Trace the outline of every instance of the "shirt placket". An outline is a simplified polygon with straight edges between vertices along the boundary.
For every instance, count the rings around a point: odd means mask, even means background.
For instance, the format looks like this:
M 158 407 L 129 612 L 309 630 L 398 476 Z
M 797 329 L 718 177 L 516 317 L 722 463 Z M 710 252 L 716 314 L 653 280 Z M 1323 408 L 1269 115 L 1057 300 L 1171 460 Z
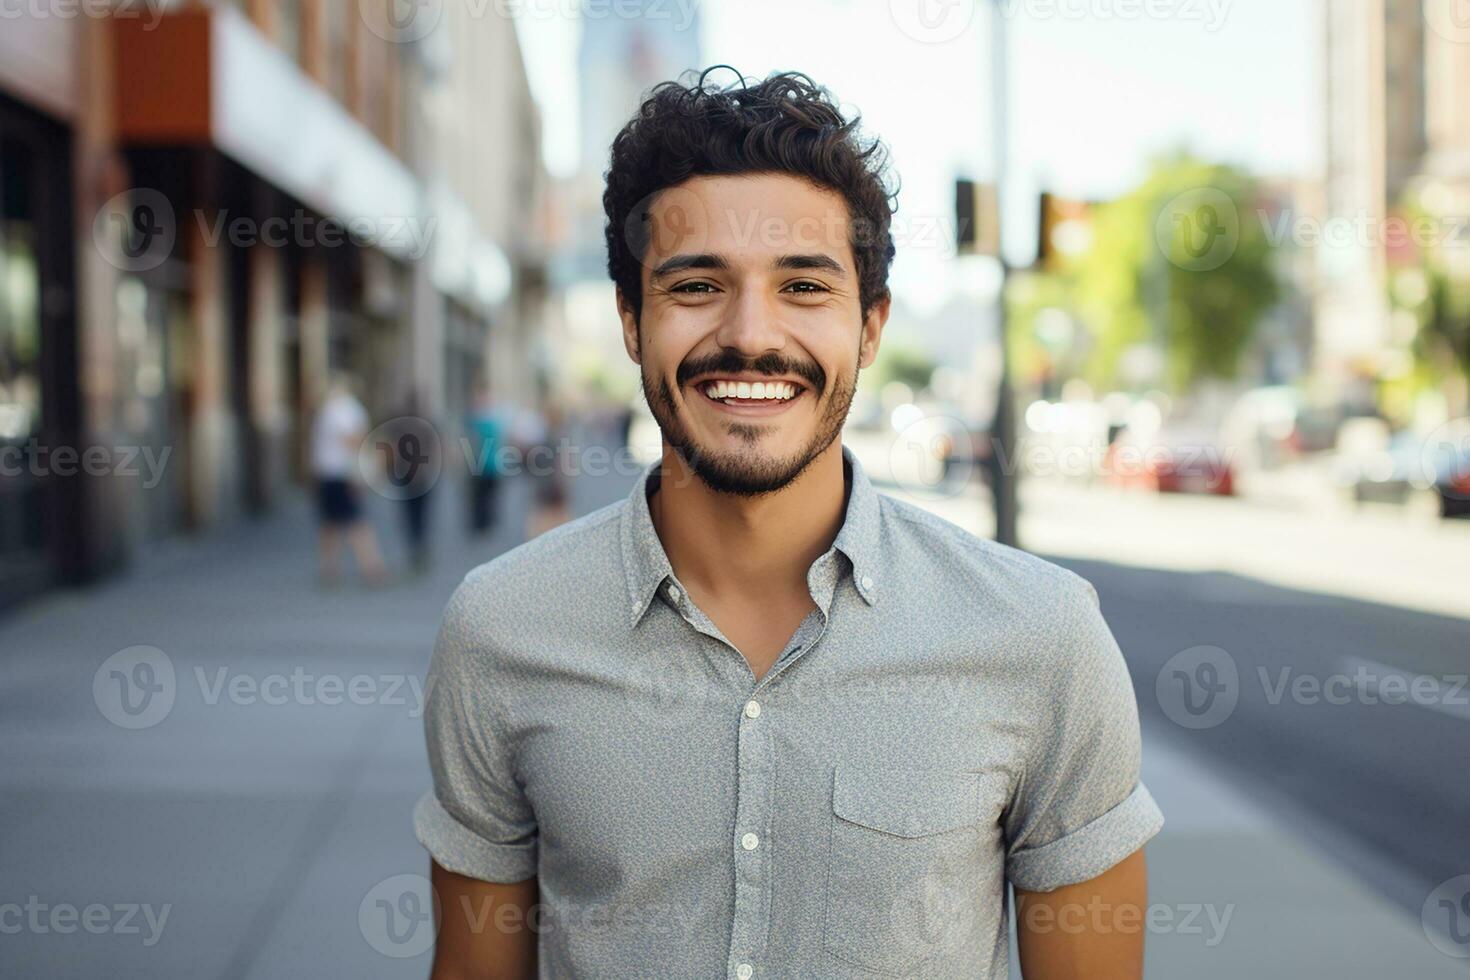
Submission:
M 837 558 L 830 550 L 813 565 L 807 580 L 817 608 L 804 619 L 771 669 L 755 683 L 748 700 L 741 706 L 737 726 L 737 798 L 732 855 L 734 867 L 735 899 L 726 974 L 735 980 L 751 980 L 759 974 L 769 928 L 772 879 L 772 841 L 768 838 L 773 819 L 774 755 L 772 733 L 773 718 L 762 697 L 780 675 L 802 655 L 810 651 L 825 633 L 829 608 L 837 580 Z M 721 641 L 741 655 L 676 583 L 669 586 L 669 594 L 682 617 L 698 631 Z

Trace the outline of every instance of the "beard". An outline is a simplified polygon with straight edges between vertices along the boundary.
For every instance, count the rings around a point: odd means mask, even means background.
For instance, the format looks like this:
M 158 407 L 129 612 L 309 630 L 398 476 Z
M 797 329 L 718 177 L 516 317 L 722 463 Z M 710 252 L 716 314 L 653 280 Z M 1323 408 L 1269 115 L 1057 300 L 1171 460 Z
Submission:
M 694 474 L 714 492 L 746 497 L 775 493 L 795 481 L 839 436 L 855 395 L 858 373 L 856 367 L 850 382 L 837 381 L 830 393 L 823 396 L 825 374 L 820 368 L 792 363 L 776 354 L 766 354 L 750 363 L 728 351 L 711 361 L 682 365 L 678 373 L 678 381 L 705 373 L 736 373 L 749 371 L 773 375 L 796 374 L 813 382 L 812 396 L 819 399 L 819 416 L 815 432 L 804 448 L 789 457 L 775 457 L 759 452 L 759 444 L 768 434 L 768 426 L 737 421 L 724 423 L 727 431 L 741 439 L 749 451 L 715 452 L 698 444 L 683 422 L 671 382 L 663 377 L 652 383 L 645 372 L 640 372 L 643 394 L 664 438 Z

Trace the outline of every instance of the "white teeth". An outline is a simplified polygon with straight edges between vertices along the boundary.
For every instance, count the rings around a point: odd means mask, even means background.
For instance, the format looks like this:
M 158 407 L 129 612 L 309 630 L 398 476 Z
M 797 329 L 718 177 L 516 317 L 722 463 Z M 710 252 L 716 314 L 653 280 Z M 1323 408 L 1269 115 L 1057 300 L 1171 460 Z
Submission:
M 748 382 L 714 381 L 707 384 L 704 389 L 706 395 L 714 399 L 738 398 L 748 400 L 775 400 L 784 401 L 795 397 L 797 390 L 796 385 L 785 382 Z

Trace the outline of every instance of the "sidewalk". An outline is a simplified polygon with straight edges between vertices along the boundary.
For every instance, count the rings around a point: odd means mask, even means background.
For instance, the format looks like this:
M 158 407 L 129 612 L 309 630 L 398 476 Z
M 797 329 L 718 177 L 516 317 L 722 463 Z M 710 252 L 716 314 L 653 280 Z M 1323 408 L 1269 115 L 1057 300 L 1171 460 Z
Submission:
M 1146 978 L 1206 980 L 1295 980 L 1320 977 L 1338 980 L 1382 980 L 1391 976 L 1424 980 L 1465 980 L 1464 963 L 1439 954 L 1427 941 L 1418 925 L 1318 856 L 1305 854 L 1303 842 L 1288 828 L 1170 747 L 1170 731 L 1145 727 L 1143 779 L 1166 816 L 1166 826 L 1147 848 L 1150 888 L 1148 926 L 1145 939 Z M 1013 944 L 1012 973 L 1021 976 Z
M 1162 978 L 1251 978 L 1265 980 L 1329 977 L 1339 980 L 1382 980 L 1389 977 L 1460 980 L 1470 976 L 1466 961 L 1447 958 L 1429 943 L 1420 924 L 1326 859 L 1324 843 L 1314 847 L 1303 840 L 1304 824 L 1290 825 L 1247 800 L 1195 760 L 1171 748 L 1176 732 L 1145 727 L 1143 778 L 1166 816 L 1166 826 L 1148 848 L 1151 910 L 1159 910 L 1161 929 L 1149 931 L 1146 942 L 1146 976 Z
M 269 519 L 172 548 L 135 573 L 91 589 L 54 594 L 0 621 L 6 683 L 0 690 L 0 869 L 0 903 L 39 904 L 40 927 L 0 937 L 0 975 L 35 977 L 419 977 L 427 974 L 427 956 L 405 963 L 374 950 L 359 925 L 359 908 L 372 886 L 396 874 L 425 874 L 428 859 L 410 830 L 411 805 L 429 784 L 421 730 L 422 683 L 443 606 L 465 572 L 520 540 L 530 488 L 507 484 L 502 522 L 488 542 L 464 540 L 462 514 L 449 486 L 432 505 L 439 560 L 426 577 L 373 591 L 353 586 L 325 593 L 315 585 L 314 529 L 304 500 Z M 129 731 L 104 718 L 93 690 L 103 660 L 137 644 L 161 650 L 174 670 L 172 708 L 152 726 Z M 575 484 L 572 505 L 579 514 L 622 497 L 628 484 L 611 477 Z M 92 935 L 64 917 L 51 929 L 50 908 L 108 908 L 116 929 Z M 393 503 L 375 499 L 370 506 L 391 560 L 401 551 Z
M 1098 484 L 1089 488 L 1057 479 L 1029 478 L 1021 481 L 1019 531 L 1024 546 L 1035 553 L 1171 570 L 1229 572 L 1281 586 L 1470 619 L 1470 590 L 1465 581 L 1466 555 L 1470 553 L 1470 521 L 1429 519 L 1411 512 L 1369 507 L 1356 510 L 1334 507 L 1300 510 L 1245 499 L 1153 493 Z M 929 486 L 906 468 L 905 447 L 880 433 L 850 432 L 844 436 L 882 490 L 913 501 L 984 537 L 993 535 L 989 496 L 976 471 L 957 493 Z
M 440 561 L 426 578 L 389 588 L 322 593 L 315 588 L 309 513 L 301 503 L 267 521 L 193 543 L 135 575 L 87 591 L 57 594 L 0 622 L 7 683 L 0 691 L 0 842 L 0 902 L 105 908 L 115 927 L 97 934 L 48 927 L 0 937 L 5 975 L 60 977 L 423 977 L 429 965 L 414 884 L 428 864 L 408 822 L 412 804 L 428 784 L 415 682 L 421 686 L 442 605 L 463 573 L 516 541 L 527 489 L 512 485 L 501 529 L 484 545 L 460 539 L 461 515 L 449 495 L 434 502 Z M 1145 777 L 1170 821 L 1149 852 L 1154 902 L 1174 915 L 1172 928 L 1149 937 L 1150 977 L 1464 977 L 1464 971 L 1430 947 L 1415 924 L 1350 880 L 1151 733 L 1146 733 Z M 152 726 L 129 731 L 105 718 L 93 693 L 100 664 L 116 652 L 141 644 L 163 651 L 176 674 L 172 709 Z M 576 483 L 573 507 L 579 514 L 622 497 L 631 484 L 621 476 Z M 1210 918 L 1183 922 L 1189 904 L 1232 909 L 1216 944 Z M 269 703 L 269 693 L 299 676 L 311 699 Z M 386 538 L 397 538 L 390 503 L 374 507 Z M 357 683 L 363 704 L 347 696 Z

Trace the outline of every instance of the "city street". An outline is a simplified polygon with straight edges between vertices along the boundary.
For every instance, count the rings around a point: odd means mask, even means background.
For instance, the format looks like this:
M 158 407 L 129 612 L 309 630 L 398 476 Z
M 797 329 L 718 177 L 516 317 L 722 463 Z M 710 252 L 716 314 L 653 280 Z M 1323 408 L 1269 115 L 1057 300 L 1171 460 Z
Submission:
M 948 845 L 1023 848 L 1010 874 L 1038 888 L 1098 847 L 1116 872 L 1036 905 L 1055 925 L 1024 924 L 1033 976 L 1055 961 L 1110 980 L 1142 955 L 1154 980 L 1470 978 L 1470 25 L 1448 0 L 1097 0 L 802 0 L 632 0 L 510 4 L 313 0 L 112 3 L 0 2 L 0 809 L 0 977 L 426 977 L 439 941 L 441 974 L 519 960 L 484 915 L 532 916 L 546 975 L 697 974 L 780 980 L 896 964 L 888 974 L 1004 973 L 970 908 L 950 908 Z M 696 593 L 764 684 L 812 642 L 778 648 L 808 599 L 769 573 L 815 554 L 831 511 L 820 480 L 793 479 L 768 496 L 751 483 L 830 444 L 837 430 L 879 491 L 1074 571 L 1092 583 L 1134 684 L 1145 781 L 1166 819 L 1147 849 L 1150 906 L 1139 911 L 1125 825 L 1156 816 L 1142 799 L 1099 816 L 1077 809 L 1120 771 L 1133 783 L 1132 743 L 1105 752 L 1119 688 L 1071 650 L 1070 613 L 1038 585 L 1019 604 L 1051 625 L 1013 641 L 1013 610 L 955 556 L 885 546 L 854 587 L 879 610 L 814 668 L 861 680 L 872 655 L 896 694 L 941 673 L 949 641 L 980 650 L 984 676 L 1026 679 L 989 722 L 1001 738 L 920 739 L 1012 777 L 1009 809 L 975 818 L 948 763 L 901 792 L 913 813 L 839 775 L 818 794 L 822 827 L 870 830 L 860 861 L 793 859 L 792 811 L 766 806 L 853 746 L 820 711 L 813 725 L 739 689 L 738 797 L 730 839 L 717 807 L 674 791 L 685 836 L 736 848 L 729 896 L 714 863 L 623 858 L 638 807 L 599 805 L 607 773 L 544 732 L 537 710 L 588 723 L 589 744 L 626 752 L 644 720 L 664 721 L 680 657 L 588 686 L 604 624 L 564 622 L 567 586 L 609 556 L 538 553 L 551 588 L 526 587 L 507 671 L 472 674 L 513 751 L 505 763 L 457 724 L 435 725 L 433 775 L 423 729 L 429 667 L 446 605 L 467 574 L 559 524 L 620 502 L 669 437 L 705 458 L 734 458 L 719 500 L 674 493 L 659 501 L 661 540 L 694 577 L 664 591 L 687 618 Z M 542 828 L 542 897 L 439 919 L 412 813 L 432 781 L 454 817 L 431 847 L 444 866 L 482 871 L 492 859 L 453 820 Z M 711 894 L 735 909 L 689 936 L 734 931 L 712 948 L 640 938 L 633 925 L 675 926 Z M 463 767 L 463 753 L 530 786 L 534 821 Z M 931 715 L 945 698 L 919 694 L 922 710 L 853 715 L 870 727 Z M 1072 705 L 1030 734 L 1044 686 Z M 606 696 L 610 684 L 628 696 L 571 712 L 559 691 Z M 582 894 L 587 918 L 538 918 Z M 911 670 L 882 658 L 910 643 L 925 648 Z M 637 753 L 640 780 L 682 772 Z M 1081 741 L 1096 759 L 1054 750 Z
M 92 590 L 57 594 L 20 610 L 0 625 L 9 681 L 0 697 L 0 736 L 9 749 L 0 767 L 6 902 L 37 905 L 42 928 L 0 938 L 8 976 L 419 977 L 427 973 L 427 940 L 414 890 L 427 862 L 409 827 L 411 805 L 427 783 L 418 707 L 432 636 L 444 601 L 464 571 L 513 543 L 527 488 L 509 487 L 506 522 L 483 544 L 459 541 L 460 514 L 447 484 L 434 501 L 440 559 L 427 577 L 379 590 L 318 591 L 314 581 L 309 513 L 298 505 L 267 521 L 180 546 L 130 575 Z M 1458 869 L 1442 864 L 1469 812 L 1452 749 L 1467 720 L 1415 706 L 1379 709 L 1372 742 L 1358 733 L 1366 707 L 1268 705 L 1249 679 L 1270 654 L 1302 671 L 1328 670 L 1339 656 L 1424 656 L 1465 646 L 1466 622 L 1293 592 L 1240 578 L 1073 562 L 1095 584 L 1134 672 L 1145 729 L 1145 777 L 1169 821 L 1150 849 L 1151 909 L 1148 975 L 1166 978 L 1464 976 L 1463 964 L 1436 951 L 1422 931 L 1413 899 Z M 1170 721 L 1153 690 L 1159 665 L 1176 651 L 1207 642 L 1231 652 L 1242 674 L 1239 705 L 1222 724 L 1195 732 Z M 176 691 L 166 716 L 134 730 L 95 682 L 104 659 L 139 644 L 159 649 L 174 669 Z M 52 908 L 106 905 L 116 930 L 46 929 Z M 581 514 L 623 495 L 626 475 L 576 481 L 574 507 Z M 378 524 L 390 545 L 397 534 L 391 502 L 377 501 Z M 1295 638 L 1288 655 L 1262 637 Z

